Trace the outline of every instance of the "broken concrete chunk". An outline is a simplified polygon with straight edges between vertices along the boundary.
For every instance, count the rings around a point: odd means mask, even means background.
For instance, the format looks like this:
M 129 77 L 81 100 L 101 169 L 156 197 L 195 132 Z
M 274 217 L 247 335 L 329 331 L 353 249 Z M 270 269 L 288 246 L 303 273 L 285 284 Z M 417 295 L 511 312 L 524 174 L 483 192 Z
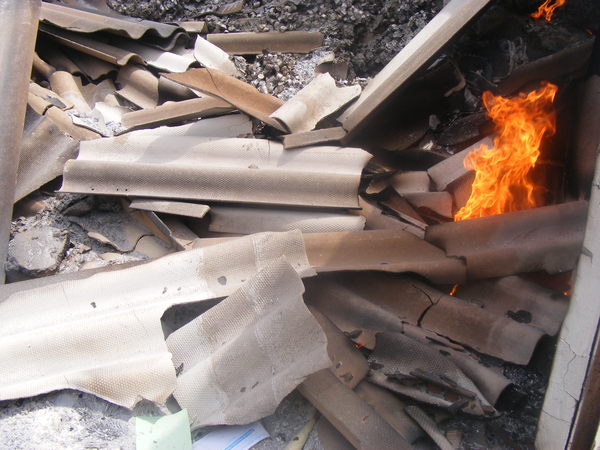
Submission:
M 311 82 L 269 116 L 284 124 L 289 132 L 296 133 L 305 132 L 313 130 L 318 122 L 341 108 L 359 95 L 361 91 L 360 86 L 337 87 L 334 79 L 328 73 L 317 75 Z
M 67 233 L 52 227 L 43 227 L 17 233 L 9 243 L 8 255 L 9 263 L 16 266 L 18 270 L 33 276 L 41 276 L 53 273 L 58 267 L 63 258 L 69 242 Z
M 285 259 L 281 258 L 252 277 L 235 293 L 196 319 L 176 331 L 167 338 L 167 345 L 173 356 L 173 365 L 180 370 L 174 395 L 180 405 L 188 410 L 192 428 L 220 424 L 246 424 L 273 413 L 279 402 L 307 376 L 330 365 L 327 349 L 327 338 L 301 298 L 304 288 L 298 275 Z M 220 282 L 225 285 L 228 281 L 224 275 Z
M 148 229 L 132 218 L 124 214 L 101 212 L 94 212 L 88 215 L 77 217 L 71 217 L 70 220 L 78 224 L 88 232 L 88 236 L 104 244 L 107 244 L 122 252 L 130 252 L 134 250 L 138 242 L 142 236 L 148 236 L 152 234 Z
M 265 49 L 271 53 L 281 52 L 294 53 L 307 53 L 320 47 L 323 41 L 323 34 L 318 32 L 288 31 L 290 32 L 264 32 L 216 33 L 207 35 L 207 40 L 220 48 L 229 54 L 242 55 L 262 54 Z
M 227 75 L 238 76 L 239 72 L 234 63 L 230 59 L 228 54 L 215 45 L 200 36 L 197 36 L 194 47 L 194 56 L 198 62 L 207 68 L 219 70 Z

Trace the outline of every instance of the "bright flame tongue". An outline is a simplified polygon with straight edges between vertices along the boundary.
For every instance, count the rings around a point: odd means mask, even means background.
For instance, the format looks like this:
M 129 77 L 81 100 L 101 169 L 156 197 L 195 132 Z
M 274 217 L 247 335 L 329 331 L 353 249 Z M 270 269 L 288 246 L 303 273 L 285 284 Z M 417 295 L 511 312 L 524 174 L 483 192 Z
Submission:
M 537 207 L 533 193 L 535 186 L 529 179 L 529 171 L 534 167 L 539 155 L 539 149 L 543 135 L 552 136 L 555 131 L 555 116 L 551 106 L 558 87 L 546 82 L 541 88 L 526 95 L 522 93 L 511 99 L 493 95 L 490 91 L 483 93 L 483 103 L 496 126 L 497 131 L 493 148 L 489 149 L 484 145 L 468 154 L 464 161 L 465 167 L 476 171 L 471 194 L 465 206 L 458 211 L 454 217 L 456 221 L 499 214 L 507 212 Z
M 531 14 L 532 18 L 538 19 L 543 16 L 546 21 L 550 22 L 553 14 L 556 8 L 563 6 L 566 2 L 566 0 L 546 0 L 538 9 L 537 11 Z

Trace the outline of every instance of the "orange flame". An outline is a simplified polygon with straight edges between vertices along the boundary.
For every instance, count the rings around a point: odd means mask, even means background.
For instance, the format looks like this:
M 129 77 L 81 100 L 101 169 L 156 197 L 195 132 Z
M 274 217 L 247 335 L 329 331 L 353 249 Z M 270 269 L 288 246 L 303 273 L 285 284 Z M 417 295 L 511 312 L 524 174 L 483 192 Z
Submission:
M 452 288 L 448 295 L 453 297 L 456 292 L 459 286 L 458 284 L 455 284 Z
M 546 0 L 538 9 L 537 11 L 531 14 L 531 17 L 537 19 L 541 18 L 543 16 L 546 21 L 550 22 L 555 9 L 562 6 L 566 3 L 566 0 Z
M 464 166 L 476 172 L 471 194 L 465 206 L 458 211 L 454 217 L 456 221 L 493 215 L 536 207 L 536 202 L 533 194 L 535 186 L 529 179 L 528 173 L 535 165 L 540 153 L 539 148 L 544 135 L 550 136 L 555 133 L 555 116 L 551 105 L 559 87 L 545 82 L 541 88 L 526 95 L 522 93 L 513 99 L 494 95 L 488 91 L 483 93 L 483 103 L 496 126 L 497 133 L 491 149 L 484 145 L 468 154 L 464 161 Z

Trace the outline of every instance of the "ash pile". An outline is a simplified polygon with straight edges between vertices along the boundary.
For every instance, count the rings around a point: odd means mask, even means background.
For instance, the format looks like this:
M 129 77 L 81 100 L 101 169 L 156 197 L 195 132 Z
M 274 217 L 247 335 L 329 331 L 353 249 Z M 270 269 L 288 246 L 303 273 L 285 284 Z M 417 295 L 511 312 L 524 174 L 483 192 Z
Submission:
M 598 224 L 598 174 L 595 166 L 600 138 L 600 51 L 595 9 L 587 3 L 463 0 L 393 3 L 234 2 L 230 3 L 79 1 L 6 1 L 5 54 L 4 93 L 2 233 L 6 283 L 0 287 L 0 448 L 76 447 L 210 449 L 251 447 L 256 449 L 561 448 L 568 439 L 587 439 L 582 431 L 571 436 L 570 425 L 588 406 L 582 397 L 558 414 L 552 381 L 572 369 L 561 366 L 577 324 L 583 331 L 581 384 L 591 357 L 599 311 L 575 317 L 589 291 Z

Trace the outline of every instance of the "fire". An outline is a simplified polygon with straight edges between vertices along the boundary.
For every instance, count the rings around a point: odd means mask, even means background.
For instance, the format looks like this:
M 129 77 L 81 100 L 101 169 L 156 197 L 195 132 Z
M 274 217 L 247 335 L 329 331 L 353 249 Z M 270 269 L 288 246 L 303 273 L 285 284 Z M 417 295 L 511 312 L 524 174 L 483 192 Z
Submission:
M 550 83 L 544 83 L 541 88 L 526 94 L 521 93 L 516 98 L 506 98 L 493 95 L 490 91 L 483 93 L 483 103 L 496 126 L 496 135 L 491 149 L 483 145 L 466 156 L 464 162 L 465 168 L 475 170 L 476 174 L 472 186 L 472 192 L 465 206 L 458 211 L 454 217 L 455 221 L 500 214 L 506 212 L 528 209 L 538 206 L 534 197 L 535 186 L 529 178 L 529 172 L 535 165 L 540 153 L 539 149 L 543 137 L 555 134 L 555 117 L 552 106 L 558 87 Z
M 543 16 L 546 21 L 550 22 L 555 9 L 562 6 L 566 3 L 566 0 L 545 0 L 545 2 L 539 7 L 537 11 L 531 14 L 531 17 L 537 19 L 541 18 Z
M 456 292 L 459 286 L 458 284 L 455 284 L 452 288 L 448 295 L 453 297 Z

